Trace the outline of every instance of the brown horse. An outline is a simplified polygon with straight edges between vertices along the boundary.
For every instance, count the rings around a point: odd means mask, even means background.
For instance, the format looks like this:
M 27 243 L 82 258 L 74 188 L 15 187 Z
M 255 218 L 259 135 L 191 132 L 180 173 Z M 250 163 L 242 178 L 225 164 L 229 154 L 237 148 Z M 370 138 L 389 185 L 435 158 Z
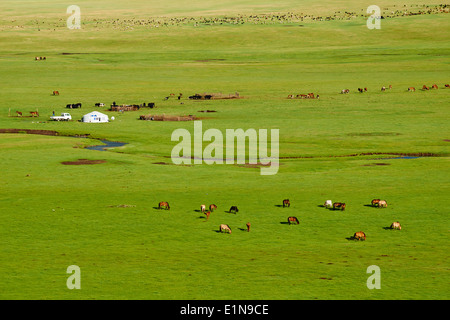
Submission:
M 218 207 L 214 204 L 212 204 L 209 206 L 209 210 L 212 211 L 216 210 L 217 208 Z
M 409 86 L 408 91 L 414 92 L 415 90 L 415 88 L 414 87 L 410 87 Z
M 450 84 L 445 84 L 444 87 L 446 88 L 450 88 Z
M 247 226 L 247 231 L 250 232 L 250 228 L 251 224 L 249 222 L 245 225 Z
M 425 85 L 423 85 L 422 90 L 429 90 L 429 87 Z
M 206 215 L 206 219 L 208 220 L 211 212 L 209 211 L 203 213 Z
M 438 89 L 438 88 L 437 84 L 433 84 L 432 87 L 432 89 Z
M 168 202 L 160 202 L 158 208 L 159 209 L 163 209 L 170 210 L 170 207 Z
M 59 91 L 53 91 L 53 95 L 55 96 L 59 96 Z
M 295 217 L 288 217 L 288 222 L 290 226 L 291 222 L 294 223 L 299 224 L 299 220 Z
M 380 201 L 380 199 L 374 199 L 371 201 L 371 205 L 373 206 L 377 206 Z
M 402 228 L 399 222 L 397 221 L 398 222 L 393 222 L 390 227 L 392 229 L 396 229 L 401 230 Z
M 358 232 L 356 232 L 353 237 L 356 240 L 366 240 L 366 236 L 364 232 L 360 231 Z
M 39 113 L 36 111 L 31 111 L 30 113 L 32 117 L 36 117 L 35 116 L 39 117 Z
M 283 208 L 286 207 L 290 207 L 290 203 L 289 199 L 285 199 L 284 201 L 283 199 Z
M 18 111 L 16 111 L 18 117 L 19 115 L 21 117 L 22 116 L 22 112 Z
M 345 210 L 346 205 L 345 203 L 335 202 L 337 203 L 333 203 L 333 210 L 343 210 L 341 211 Z

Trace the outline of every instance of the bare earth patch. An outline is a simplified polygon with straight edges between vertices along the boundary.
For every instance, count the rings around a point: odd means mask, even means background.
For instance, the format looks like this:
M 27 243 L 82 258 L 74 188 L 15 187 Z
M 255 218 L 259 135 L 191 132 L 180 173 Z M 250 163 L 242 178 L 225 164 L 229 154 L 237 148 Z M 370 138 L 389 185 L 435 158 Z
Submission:
M 60 162 L 64 165 L 87 165 L 104 163 L 108 162 L 105 160 L 93 160 L 83 159 L 79 159 L 76 161 L 68 161 Z

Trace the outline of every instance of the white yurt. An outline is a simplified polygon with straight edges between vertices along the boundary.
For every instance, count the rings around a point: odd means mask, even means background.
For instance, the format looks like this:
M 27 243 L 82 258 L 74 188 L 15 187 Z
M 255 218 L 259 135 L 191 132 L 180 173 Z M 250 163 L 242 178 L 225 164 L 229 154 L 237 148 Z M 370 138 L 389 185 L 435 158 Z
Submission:
M 93 112 L 87 114 L 83 116 L 81 121 L 83 122 L 94 123 L 104 123 L 109 121 L 109 120 L 108 116 L 104 114 L 97 111 L 93 111 Z

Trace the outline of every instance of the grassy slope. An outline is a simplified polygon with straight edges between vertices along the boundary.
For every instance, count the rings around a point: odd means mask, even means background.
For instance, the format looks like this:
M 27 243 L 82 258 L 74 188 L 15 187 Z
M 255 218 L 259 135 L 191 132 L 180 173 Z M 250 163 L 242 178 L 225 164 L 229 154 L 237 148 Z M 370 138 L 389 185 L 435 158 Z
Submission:
M 440 31 L 449 26 L 446 15 L 401 18 L 383 21 L 383 29 L 372 32 L 365 28 L 363 19 L 305 24 L 304 28 L 276 26 L 173 27 L 163 30 L 136 29 L 131 32 L 85 28 L 70 33 L 66 28 L 1 32 L 0 71 L 2 75 L 0 127 L 56 130 L 68 133 L 90 133 L 96 137 L 130 142 L 120 153 L 87 151 L 73 146 L 94 142 L 71 138 L 3 135 L 0 147 L 2 188 L 0 202 L 3 243 L 0 265 L 1 298 L 26 299 L 130 299 L 442 299 L 448 297 L 448 220 L 441 202 L 448 191 L 448 158 L 425 158 L 413 160 L 368 160 L 364 158 L 330 158 L 326 156 L 369 152 L 423 152 L 448 153 L 448 91 L 406 93 L 406 87 L 448 83 L 448 34 Z M 139 113 L 116 115 L 117 121 L 99 127 L 78 123 L 37 123 L 31 119 L 7 118 L 8 109 L 30 111 L 38 107 L 42 116 L 63 111 L 66 103 L 81 102 L 86 106 L 115 100 L 119 103 L 157 102 L 159 112 L 169 114 L 198 114 L 197 110 L 212 109 L 219 111 L 203 122 L 204 128 L 280 128 L 281 156 L 325 156 L 317 159 L 283 160 L 277 176 L 261 177 L 258 170 L 233 166 L 208 166 L 178 167 L 152 164 L 167 159 L 174 144 L 170 142 L 170 133 L 181 126 L 192 130 L 192 123 L 154 123 L 135 121 Z M 160 101 L 171 92 L 189 94 L 205 91 L 239 92 L 248 98 L 237 101 L 197 102 Z M 82 269 L 82 291 L 69 291 L 65 286 L 65 269 L 75 263 Z M 382 271 L 382 290 L 367 290 L 367 266 L 377 264 Z M 10 7 L 17 19 L 31 19 L 35 2 L 16 3 Z M 146 7 L 164 14 L 182 15 L 180 1 L 158 9 L 137 1 L 133 8 Z M 319 101 L 285 101 L 287 93 L 312 92 L 322 95 Z M 348 203 L 346 213 L 336 213 L 317 206 L 327 199 Z M 81 159 L 108 159 L 106 164 L 87 166 L 62 166 L 61 161 Z M 207 222 L 197 210 L 201 203 L 214 203 L 220 208 Z M 387 198 L 390 207 L 382 211 L 364 206 L 374 197 Z M 193 15 L 225 10 L 227 1 L 199 11 L 200 3 L 191 5 Z M 369 87 L 369 94 L 339 95 L 341 88 Z M 345 238 L 362 229 L 368 236 L 367 242 L 355 243 Z M 132 14 L 115 2 L 109 2 L 108 14 Z M 160 212 L 153 208 L 161 199 L 171 202 L 172 212 Z M 234 229 L 231 236 L 216 233 L 219 223 L 228 223 Z M 298 226 L 285 225 L 287 215 L 297 215 L 302 223 Z M 400 232 L 383 229 L 397 219 L 405 228 Z M 242 212 L 235 216 L 223 212 L 236 203 Z M 292 207 L 286 210 L 276 206 L 285 198 L 291 199 Z M 46 55 L 49 60 L 43 63 L 33 61 L 34 55 Z M 268 7 L 267 11 L 281 11 L 291 6 L 287 1 L 286 6 Z M 391 92 L 379 93 L 381 85 L 394 85 Z M 76 118 L 93 108 L 71 111 Z M 49 5 L 45 10 L 53 18 L 57 8 Z M 252 232 L 243 232 L 246 221 L 252 222 Z M 92 53 L 84 55 L 60 55 L 64 52 Z M 242 0 L 236 7 L 254 8 Z M 51 97 L 52 90 L 60 90 L 61 97 Z M 387 166 L 365 166 L 380 162 L 391 164 Z M 197 62 L 204 59 L 226 59 L 222 61 Z M 136 205 L 129 208 L 116 208 L 121 204 Z M 106 10 L 99 5 L 91 10 Z M 357 7 L 354 2 L 344 9 Z

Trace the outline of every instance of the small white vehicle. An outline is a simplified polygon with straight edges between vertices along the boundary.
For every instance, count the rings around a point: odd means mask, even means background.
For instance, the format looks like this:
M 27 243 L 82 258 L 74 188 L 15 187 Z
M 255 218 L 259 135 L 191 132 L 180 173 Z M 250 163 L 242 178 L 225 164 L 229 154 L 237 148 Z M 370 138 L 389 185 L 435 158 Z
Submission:
M 51 120 L 58 121 L 67 121 L 72 120 L 72 118 L 70 114 L 68 113 L 62 113 L 61 116 L 54 116 L 50 117 Z

